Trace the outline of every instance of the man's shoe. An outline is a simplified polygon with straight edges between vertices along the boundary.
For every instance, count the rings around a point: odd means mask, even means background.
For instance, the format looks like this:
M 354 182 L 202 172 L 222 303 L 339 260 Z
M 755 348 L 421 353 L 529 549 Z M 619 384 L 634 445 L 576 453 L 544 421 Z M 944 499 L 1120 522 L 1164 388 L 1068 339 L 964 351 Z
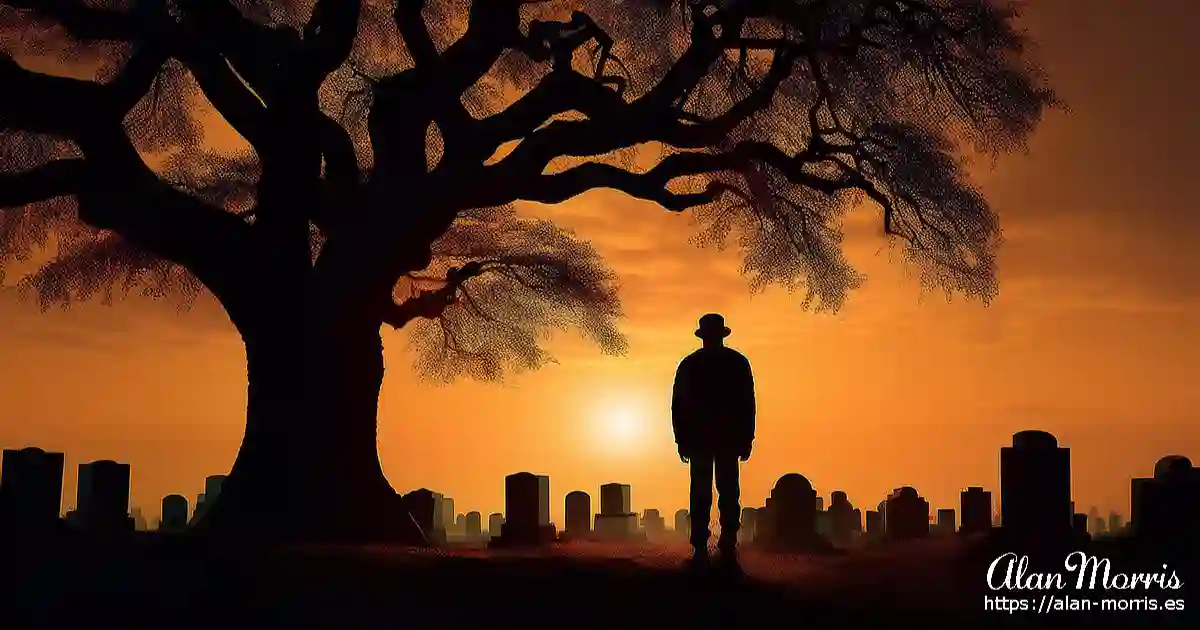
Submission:
M 701 570 L 707 568 L 710 564 L 710 557 L 707 548 L 703 549 L 695 549 L 691 557 L 686 561 L 685 566 L 690 569 L 695 570 Z
M 719 547 L 719 553 L 717 565 L 723 572 L 734 573 L 741 573 L 741 566 L 738 557 L 736 546 L 729 545 Z

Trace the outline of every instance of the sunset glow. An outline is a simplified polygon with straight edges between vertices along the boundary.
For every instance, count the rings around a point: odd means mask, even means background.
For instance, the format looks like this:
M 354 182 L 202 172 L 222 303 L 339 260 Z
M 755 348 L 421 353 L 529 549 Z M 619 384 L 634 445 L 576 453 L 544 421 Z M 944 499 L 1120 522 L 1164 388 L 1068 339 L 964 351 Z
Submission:
M 602 403 L 595 415 L 593 432 L 595 438 L 594 447 L 605 454 L 616 455 L 633 456 L 644 450 L 647 429 L 645 413 L 634 404 L 626 401 L 617 401 Z

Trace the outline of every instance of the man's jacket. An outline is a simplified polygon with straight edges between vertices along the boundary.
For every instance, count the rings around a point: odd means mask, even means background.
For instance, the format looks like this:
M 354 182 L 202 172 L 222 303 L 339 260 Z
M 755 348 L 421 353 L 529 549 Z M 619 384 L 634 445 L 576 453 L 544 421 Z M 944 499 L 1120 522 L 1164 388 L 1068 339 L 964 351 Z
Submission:
M 751 367 L 746 357 L 731 348 L 701 348 L 682 360 L 677 370 L 673 391 L 672 417 L 675 436 L 680 452 L 686 456 L 709 455 L 740 455 L 749 453 L 754 437 L 756 408 Z

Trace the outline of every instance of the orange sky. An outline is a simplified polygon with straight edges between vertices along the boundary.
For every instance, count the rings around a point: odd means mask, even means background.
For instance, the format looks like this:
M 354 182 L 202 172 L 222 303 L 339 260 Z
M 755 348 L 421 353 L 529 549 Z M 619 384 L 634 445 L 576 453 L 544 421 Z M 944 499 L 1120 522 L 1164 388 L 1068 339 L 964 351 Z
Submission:
M 872 506 L 897 485 L 914 485 L 937 507 L 957 507 L 957 491 L 970 484 L 997 490 L 998 450 L 1017 429 L 1050 429 L 1072 450 L 1077 505 L 1128 512 L 1128 478 L 1147 474 L 1158 457 L 1171 452 L 1200 457 L 1199 388 L 1191 387 L 1200 369 L 1200 216 L 1188 182 L 1200 137 L 1200 98 L 1187 59 L 1200 57 L 1192 26 L 1200 13 L 1189 0 L 1038 0 L 1026 15 L 1054 84 L 1073 112 L 1050 114 L 1026 154 L 979 168 L 979 180 L 1002 217 L 1007 242 L 1001 253 L 1001 295 L 990 307 L 926 296 L 882 248 L 878 216 L 865 210 L 850 218 L 848 248 L 870 280 L 836 316 L 801 313 L 798 297 L 778 290 L 751 296 L 737 272 L 737 255 L 699 250 L 689 244 L 690 220 L 607 191 L 592 193 L 560 207 L 532 209 L 559 218 L 601 248 L 621 276 L 630 353 L 613 359 L 568 337 L 553 344 L 560 363 L 496 386 L 466 382 L 440 387 L 419 383 L 410 371 L 403 333 L 384 332 L 388 367 L 380 413 L 380 448 L 385 471 L 398 491 L 426 486 L 454 497 L 459 510 L 502 510 L 503 475 L 522 470 L 551 475 L 552 515 L 560 520 L 564 493 L 614 480 L 632 484 L 634 508 L 672 512 L 686 503 L 686 469 L 675 456 L 668 411 L 671 378 L 678 359 L 695 347 L 695 319 L 706 310 L 722 311 L 735 332 L 728 342 L 748 355 L 756 370 L 760 411 L 755 456 L 743 468 L 744 503 L 758 506 L 776 478 L 793 470 L 809 477 L 822 495 L 843 488 L 856 505 Z M 0 340 L 0 445 L 34 445 L 67 452 L 66 507 L 73 504 L 76 464 L 103 457 L 133 465 L 133 502 L 155 516 L 160 496 L 177 491 L 194 498 L 205 475 L 228 471 L 242 433 L 245 371 L 241 346 L 231 327 L 203 314 L 177 315 L 135 300 L 109 308 L 97 304 L 41 315 L 30 305 L 3 304 L 7 332 Z M 604 424 L 615 416 L 635 419 L 643 433 L 622 443 Z

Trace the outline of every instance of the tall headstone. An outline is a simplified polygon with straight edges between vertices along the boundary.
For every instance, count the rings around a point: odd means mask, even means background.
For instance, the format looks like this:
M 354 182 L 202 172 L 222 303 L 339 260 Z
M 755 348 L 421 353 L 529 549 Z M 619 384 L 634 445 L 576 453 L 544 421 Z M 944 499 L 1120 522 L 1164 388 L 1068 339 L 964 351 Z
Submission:
M 590 537 L 591 533 L 592 518 L 591 498 L 588 493 L 581 491 L 572 491 L 566 495 L 564 502 L 564 520 L 565 524 L 564 533 L 567 537 L 577 539 Z
M 631 511 L 631 485 L 617 483 L 610 483 L 600 486 L 600 513 L 596 516 L 595 525 L 596 535 L 604 540 L 617 541 L 627 540 L 633 537 L 637 529 L 637 515 Z
M 1157 547 L 1181 546 L 1173 543 L 1192 540 L 1195 536 L 1196 526 L 1200 519 L 1200 469 L 1195 468 L 1187 457 L 1176 455 L 1161 458 L 1154 467 L 1154 476 L 1143 486 L 1131 525 L 1133 535 L 1141 541 Z
M 47 452 L 35 447 L 29 447 L 17 450 L 4 449 L 0 469 L 0 526 L 25 531 L 44 531 L 57 526 L 61 509 L 64 457 L 62 453 Z
M 443 531 L 443 536 L 448 537 L 454 530 L 455 522 L 454 499 L 443 495 L 439 503 L 440 508 L 438 522 Z
M 862 528 L 860 512 L 853 507 L 844 491 L 834 491 L 831 495 L 830 505 L 827 511 L 831 524 L 830 540 L 837 546 L 842 547 L 850 546 L 856 539 Z
M 206 500 L 211 501 L 218 498 L 227 479 L 227 475 L 210 475 L 205 478 L 205 492 Z
M 198 495 L 192 518 L 193 522 L 202 519 L 216 502 L 227 479 L 227 475 L 210 475 L 205 478 L 204 485 L 204 492 Z
M 500 538 L 505 520 L 503 513 L 490 513 L 488 520 L 488 534 L 490 539 L 495 539 Z
M 943 508 L 936 511 L 936 520 L 933 528 L 936 534 L 942 536 L 951 535 L 956 532 L 956 514 L 954 509 Z
M 166 531 L 178 531 L 186 528 L 189 517 L 189 507 L 187 498 L 179 494 L 166 495 L 162 500 L 159 529 Z
M 1001 448 L 1001 502 L 1002 524 L 1006 536 L 1011 542 L 1044 545 L 1053 545 L 1068 541 L 1072 535 L 1074 511 L 1072 507 L 1070 449 L 1060 447 L 1055 436 L 1043 431 L 1023 431 L 1014 434 L 1012 446 Z
M 537 522 L 539 527 L 544 528 L 551 526 L 550 513 L 550 479 L 548 475 L 536 475 L 538 486 L 537 500 L 538 512 L 538 518 Z
M 687 509 L 680 509 L 675 512 L 674 519 L 674 526 L 675 536 L 682 540 L 687 540 L 690 535 L 690 517 Z
M 901 541 L 923 538 L 929 535 L 930 512 L 928 502 L 920 496 L 914 488 L 906 486 L 897 489 L 887 498 L 884 514 L 886 537 L 889 541 Z
M 866 538 L 870 541 L 879 541 L 883 539 L 885 535 L 885 525 L 883 512 L 878 510 L 867 510 L 865 517 L 865 532 Z
M 77 509 L 80 526 L 86 530 L 107 533 L 128 532 L 133 530 L 134 524 L 129 512 L 130 478 L 130 469 L 128 465 L 108 460 L 102 460 L 79 465 Z
M 1086 513 L 1075 513 L 1073 516 L 1073 534 L 1080 539 L 1085 539 L 1089 536 L 1088 527 L 1088 517 Z
M 420 488 L 402 496 L 402 502 L 424 535 L 427 543 L 434 544 L 444 542 L 444 531 L 440 527 L 440 494 L 425 488 Z
M 470 511 L 465 516 L 465 537 L 471 540 L 476 540 L 480 538 L 482 534 L 482 516 L 480 512 L 476 511 Z
M 553 542 L 555 535 L 553 526 L 549 524 L 549 496 L 548 477 L 525 472 L 508 475 L 505 480 L 505 520 L 500 538 L 492 542 L 504 545 L 533 545 Z
M 606 515 L 621 515 L 631 513 L 631 486 L 627 484 L 613 483 L 609 483 L 601 486 L 600 490 L 601 502 L 601 508 L 600 513 Z
M 992 527 L 992 497 L 990 492 L 986 491 L 981 487 L 969 487 L 960 493 L 960 531 L 965 534 L 971 534 L 989 531 Z

